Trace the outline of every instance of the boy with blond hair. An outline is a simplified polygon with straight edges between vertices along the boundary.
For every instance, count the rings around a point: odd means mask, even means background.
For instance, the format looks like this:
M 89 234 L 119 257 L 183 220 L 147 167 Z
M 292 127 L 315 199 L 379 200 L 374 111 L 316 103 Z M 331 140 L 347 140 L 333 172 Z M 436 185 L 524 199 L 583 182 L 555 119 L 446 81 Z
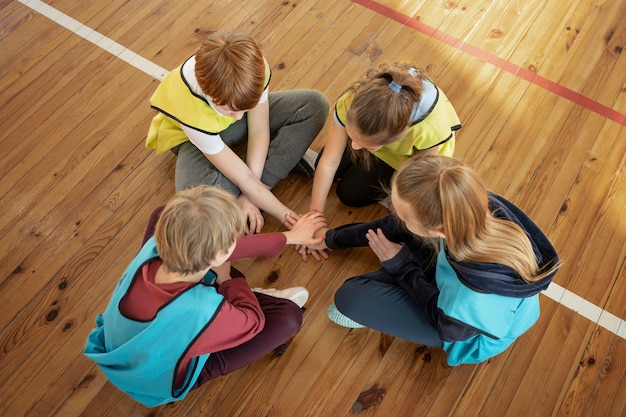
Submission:
M 150 100 L 151 106 L 159 112 L 153 119 L 147 137 L 146 146 L 160 153 L 170 150 L 177 155 L 176 176 L 176 189 L 181 190 L 198 184 L 217 185 L 236 196 L 253 233 L 260 232 L 264 222 L 260 210 L 264 210 L 284 224 L 290 210 L 269 191 L 296 166 L 305 166 L 301 159 L 323 126 L 329 110 L 329 104 L 322 94 L 313 90 L 297 90 L 268 93 L 268 87 L 271 76 L 271 70 L 258 45 L 246 34 L 214 32 L 206 36 L 197 52 L 164 78 Z M 232 151 L 230 147 L 247 142 L 245 162 Z
M 300 329 L 302 322 L 302 307 L 309 293 L 302 286 L 284 290 L 260 289 L 251 290 L 242 274 L 230 266 L 230 260 L 252 256 L 275 256 L 285 244 L 309 245 L 319 243 L 322 239 L 313 239 L 314 232 L 326 224 L 321 214 L 312 212 L 301 216 L 290 231 L 243 236 L 246 219 L 233 195 L 216 187 L 198 186 L 177 193 L 168 204 L 155 210 L 150 219 L 141 250 L 127 268 L 115 289 L 107 308 L 96 320 L 97 327 L 89 334 L 84 354 L 96 362 L 107 378 L 119 389 L 149 407 L 183 399 L 190 390 L 213 378 L 246 366 L 285 342 Z

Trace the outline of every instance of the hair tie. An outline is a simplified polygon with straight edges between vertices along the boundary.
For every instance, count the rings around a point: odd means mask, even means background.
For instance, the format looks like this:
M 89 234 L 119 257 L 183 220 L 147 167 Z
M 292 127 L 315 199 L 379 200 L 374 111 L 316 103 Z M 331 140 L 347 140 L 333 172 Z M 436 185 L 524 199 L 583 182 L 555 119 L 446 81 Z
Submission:
M 394 81 L 391 81 L 388 86 L 392 91 L 396 93 L 400 93 L 402 86 Z

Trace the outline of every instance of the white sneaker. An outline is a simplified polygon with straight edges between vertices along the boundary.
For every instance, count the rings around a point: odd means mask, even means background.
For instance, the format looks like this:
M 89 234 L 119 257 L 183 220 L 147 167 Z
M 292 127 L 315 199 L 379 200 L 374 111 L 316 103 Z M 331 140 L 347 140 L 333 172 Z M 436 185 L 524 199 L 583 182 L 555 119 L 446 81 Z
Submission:
M 278 290 L 274 288 L 252 288 L 252 291 L 259 293 L 265 294 L 271 296 L 290 300 L 295 303 L 298 307 L 302 308 L 308 299 L 309 294 L 306 288 L 302 287 L 293 287 L 282 290 Z
M 296 173 L 304 175 L 308 178 L 314 177 L 316 167 L 315 163 L 319 154 L 311 149 L 308 149 L 302 157 L 291 171 L 292 173 Z
M 308 148 L 302 158 L 308 165 L 314 169 L 315 169 L 317 158 L 318 160 L 319 154 L 319 153 L 309 148 Z

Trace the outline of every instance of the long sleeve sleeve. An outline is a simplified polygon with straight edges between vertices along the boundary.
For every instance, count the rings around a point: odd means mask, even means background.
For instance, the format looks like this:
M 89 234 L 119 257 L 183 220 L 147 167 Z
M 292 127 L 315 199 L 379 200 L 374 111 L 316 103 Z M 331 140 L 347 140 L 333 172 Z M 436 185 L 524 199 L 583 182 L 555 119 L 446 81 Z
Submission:
M 276 256 L 285 245 L 287 240 L 286 236 L 280 232 L 276 232 L 272 233 L 266 233 L 251 235 L 240 236 L 237 240 L 235 249 L 228 260 L 233 260 L 256 256 L 271 257 Z
M 368 241 L 366 237 L 367 230 L 375 230 L 379 228 L 384 232 L 388 239 L 398 243 L 408 239 L 413 239 L 409 233 L 395 216 L 390 215 L 380 219 L 364 223 L 355 223 L 344 225 L 328 231 L 325 238 L 325 242 L 328 247 L 333 250 L 355 247 L 359 247 L 368 246 Z
M 265 322 L 265 317 L 257 300 L 244 278 L 233 278 L 222 283 L 218 288 L 218 292 L 224 296 L 225 300 L 212 322 L 193 345 L 189 356 L 196 356 L 206 353 L 210 353 L 238 346 L 251 339 L 263 329 Z
M 176 386 L 180 386 L 188 369 L 191 358 L 206 354 L 220 351 L 238 346 L 250 340 L 263 330 L 265 323 L 265 317 L 256 297 L 251 290 L 244 278 L 233 278 L 221 284 L 218 288 L 218 292 L 224 296 L 225 301 L 208 327 L 203 331 L 182 360 L 176 376 Z
M 369 245 L 366 235 L 367 231 L 381 229 L 389 241 L 404 245 L 401 251 L 393 258 L 381 263 L 383 268 L 391 275 L 398 286 L 405 290 L 411 299 L 425 315 L 437 330 L 441 338 L 446 341 L 465 340 L 477 333 L 475 329 L 448 317 L 437 307 L 439 292 L 435 278 L 435 257 L 436 253 L 431 245 L 408 231 L 402 223 L 393 215 L 369 222 L 344 225 L 328 231 L 325 240 L 327 246 L 331 249 L 335 250 L 353 247 L 361 247 Z

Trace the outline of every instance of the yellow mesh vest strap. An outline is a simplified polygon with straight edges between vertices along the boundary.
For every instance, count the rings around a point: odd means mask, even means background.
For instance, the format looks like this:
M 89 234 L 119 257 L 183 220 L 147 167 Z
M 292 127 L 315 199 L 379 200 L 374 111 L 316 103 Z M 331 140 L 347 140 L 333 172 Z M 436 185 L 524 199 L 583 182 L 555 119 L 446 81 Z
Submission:
M 194 93 L 183 78 L 181 65 L 166 76 L 157 88 L 150 100 L 151 106 L 160 112 L 152 120 L 146 140 L 146 147 L 154 149 L 160 154 L 188 140 L 181 128 L 181 124 L 208 134 L 218 134 L 236 121 L 233 117 L 217 114 L 204 98 Z M 265 66 L 266 87 L 271 79 L 271 70 L 268 63 L 264 60 Z

